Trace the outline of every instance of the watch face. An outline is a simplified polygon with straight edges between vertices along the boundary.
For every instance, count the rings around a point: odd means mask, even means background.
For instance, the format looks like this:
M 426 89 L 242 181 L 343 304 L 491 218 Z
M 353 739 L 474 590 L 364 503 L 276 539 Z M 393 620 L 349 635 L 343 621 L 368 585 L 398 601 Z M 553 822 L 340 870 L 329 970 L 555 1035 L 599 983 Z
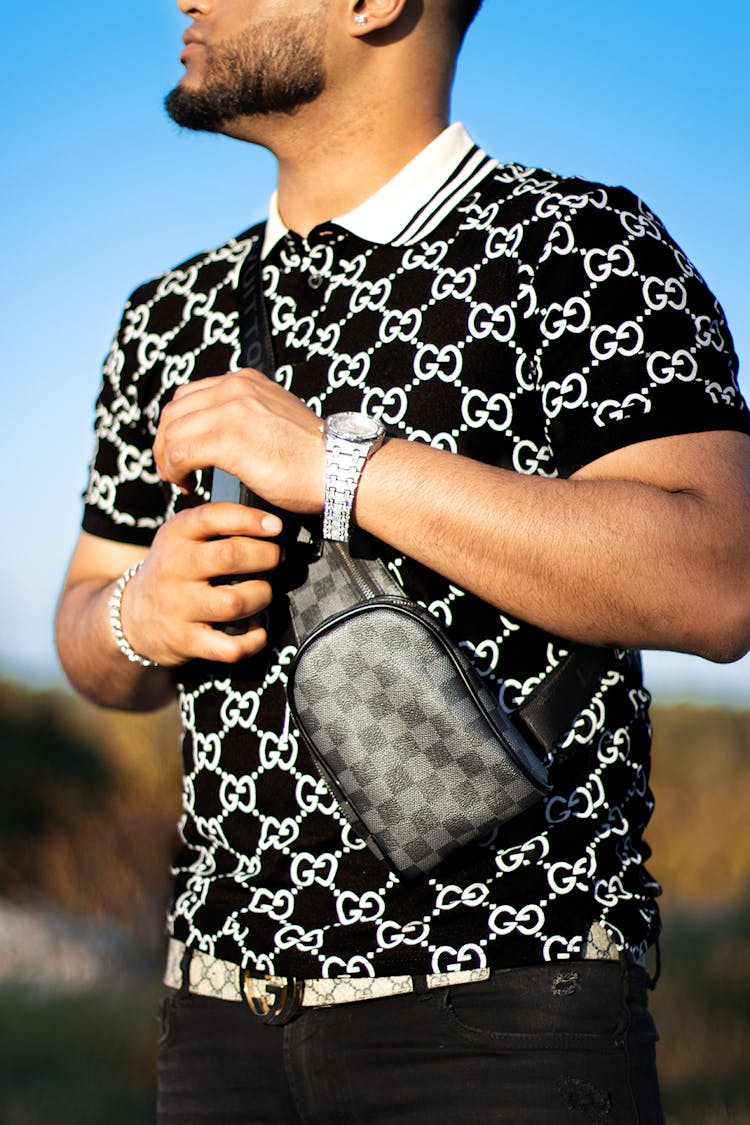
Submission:
M 381 423 L 375 419 L 363 413 L 355 412 L 344 412 L 332 415 L 326 420 L 329 431 L 336 436 L 345 440 L 358 441 L 372 441 L 383 435 L 384 429 Z

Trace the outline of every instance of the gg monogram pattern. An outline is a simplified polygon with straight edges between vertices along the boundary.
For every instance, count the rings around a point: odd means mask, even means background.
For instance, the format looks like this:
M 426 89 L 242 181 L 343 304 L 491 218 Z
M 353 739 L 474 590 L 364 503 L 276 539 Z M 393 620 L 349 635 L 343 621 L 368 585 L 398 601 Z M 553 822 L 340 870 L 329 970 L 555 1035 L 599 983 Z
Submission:
M 735 356 L 721 310 L 697 272 L 646 206 L 628 192 L 491 160 L 474 147 L 404 218 L 400 233 L 384 242 L 331 222 L 302 238 L 286 232 L 267 248 L 262 276 L 280 382 L 321 413 L 360 408 L 380 417 L 392 432 L 520 473 L 565 477 L 593 459 L 632 442 L 702 429 L 748 429 L 747 411 L 737 389 Z M 195 662 L 181 669 L 179 691 L 184 731 L 184 808 L 168 927 L 175 939 L 254 972 L 316 978 L 450 972 L 584 956 L 592 934 L 641 956 L 658 933 L 657 887 L 644 866 L 650 853 L 642 835 L 650 815 L 648 701 L 636 653 L 618 652 L 606 677 L 561 744 L 560 760 L 552 767 L 550 796 L 489 837 L 459 852 L 421 883 L 402 885 L 368 850 L 343 817 L 287 717 L 284 681 L 295 646 L 280 572 L 271 617 L 271 644 L 266 652 L 235 667 Z M 149 543 L 160 525 L 186 500 L 157 479 L 150 450 L 161 409 L 179 383 L 236 369 L 241 359 L 235 294 L 242 260 L 264 230 L 256 228 L 216 250 L 201 254 L 134 292 L 105 365 L 84 523 L 90 533 L 125 542 Z M 509 710 L 534 689 L 567 653 L 566 641 L 529 627 L 383 546 L 383 557 L 407 593 L 427 607 L 464 648 L 500 705 Z

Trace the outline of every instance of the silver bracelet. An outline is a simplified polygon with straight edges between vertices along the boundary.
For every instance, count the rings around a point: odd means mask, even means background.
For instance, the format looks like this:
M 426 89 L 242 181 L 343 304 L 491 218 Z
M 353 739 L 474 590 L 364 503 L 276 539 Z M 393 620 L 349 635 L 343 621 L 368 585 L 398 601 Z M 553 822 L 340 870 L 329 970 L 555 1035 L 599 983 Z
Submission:
M 123 593 L 127 584 L 138 572 L 142 566 L 144 559 L 126 570 L 119 579 L 108 602 L 111 629 L 120 652 L 132 663 L 136 663 L 144 667 L 158 667 L 157 662 L 148 659 L 135 652 L 124 635 L 121 618 L 121 609 Z

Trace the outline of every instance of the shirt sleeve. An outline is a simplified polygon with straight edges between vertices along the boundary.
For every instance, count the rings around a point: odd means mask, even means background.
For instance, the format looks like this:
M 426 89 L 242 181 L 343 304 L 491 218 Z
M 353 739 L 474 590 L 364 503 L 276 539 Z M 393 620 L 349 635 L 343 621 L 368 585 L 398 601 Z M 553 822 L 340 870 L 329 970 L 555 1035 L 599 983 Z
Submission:
M 534 262 L 526 265 L 534 299 L 524 321 L 526 345 L 542 399 L 548 441 L 558 473 L 566 477 L 596 458 L 635 442 L 679 434 L 724 429 L 750 432 L 749 412 L 737 386 L 738 362 L 723 311 L 701 277 L 652 212 L 626 189 L 589 186 L 583 191 L 573 181 L 543 202 L 550 216 L 546 238 Z
M 135 329 L 144 314 L 146 296 L 144 290 L 136 290 L 126 304 L 121 323 L 104 364 L 102 382 L 96 403 L 94 427 L 94 450 L 89 469 L 88 485 L 83 495 L 84 507 L 82 526 L 85 531 L 102 538 L 139 545 L 150 545 L 156 530 L 164 523 L 169 498 L 156 472 L 152 450 L 156 423 L 148 410 L 145 384 L 149 363 L 142 353 L 144 342 Z

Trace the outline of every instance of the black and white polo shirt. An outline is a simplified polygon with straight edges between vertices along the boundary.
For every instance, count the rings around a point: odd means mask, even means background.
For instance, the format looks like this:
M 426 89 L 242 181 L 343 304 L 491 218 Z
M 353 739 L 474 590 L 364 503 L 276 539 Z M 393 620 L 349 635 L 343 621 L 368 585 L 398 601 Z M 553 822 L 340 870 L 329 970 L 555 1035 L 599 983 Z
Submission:
M 491 160 L 454 124 L 363 206 L 300 237 L 284 228 L 272 202 L 269 223 L 190 260 L 134 291 L 105 366 L 83 528 L 94 535 L 145 545 L 183 499 L 156 476 L 151 449 L 161 409 L 178 384 L 238 368 L 237 278 L 250 245 L 264 237 L 263 277 L 279 381 L 321 413 L 364 408 L 405 438 L 432 444 L 518 473 L 565 477 L 596 457 L 634 442 L 674 434 L 719 429 L 748 430 L 748 415 L 737 386 L 737 362 L 721 309 L 690 262 L 643 203 L 626 191 Z M 196 661 L 180 669 L 179 697 L 184 727 L 184 807 L 168 930 L 183 942 L 255 970 L 309 977 L 433 972 L 574 958 L 596 923 L 622 948 L 642 954 L 658 932 L 657 888 L 644 866 L 650 852 L 642 836 L 650 815 L 648 702 L 637 654 L 622 651 L 563 742 L 582 751 L 553 767 L 551 796 L 493 836 L 451 858 L 424 883 L 403 885 L 366 849 L 337 808 L 293 729 L 284 740 L 285 678 L 295 648 L 281 589 L 272 613 L 272 641 L 266 653 L 235 666 Z M 502 705 L 508 709 L 533 690 L 568 651 L 565 641 L 524 624 L 384 546 L 383 551 L 409 594 L 424 604 L 463 646 Z

